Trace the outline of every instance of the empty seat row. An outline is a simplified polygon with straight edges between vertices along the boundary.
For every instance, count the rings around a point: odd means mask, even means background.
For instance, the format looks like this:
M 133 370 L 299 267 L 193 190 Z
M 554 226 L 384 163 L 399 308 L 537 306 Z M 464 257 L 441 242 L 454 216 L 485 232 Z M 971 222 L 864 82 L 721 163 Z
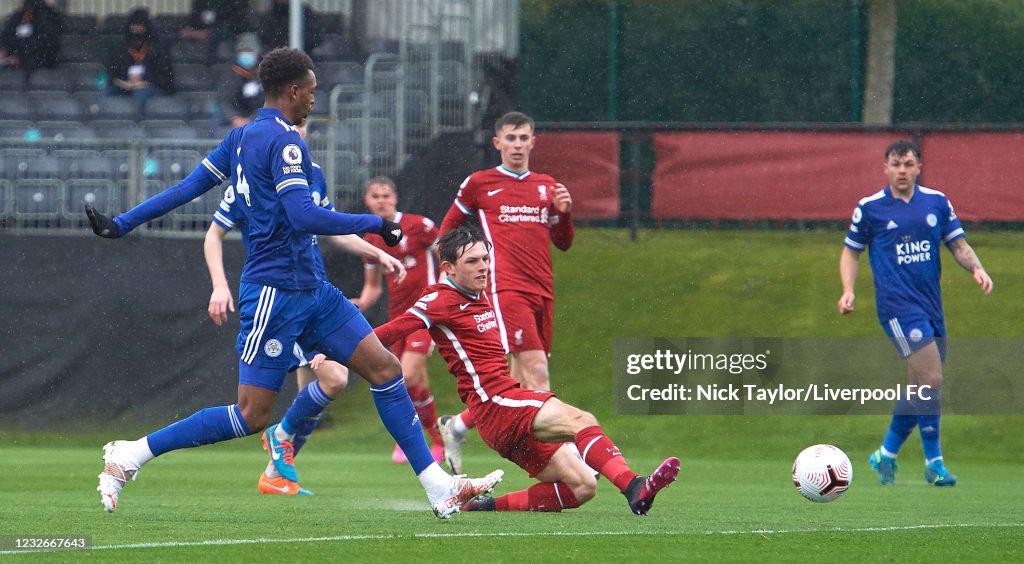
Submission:
M 19 94 L 0 92 L 0 120 L 45 121 L 69 121 L 82 122 L 98 120 L 119 119 L 127 120 L 156 119 L 192 120 L 209 118 L 215 94 L 209 92 L 184 93 L 173 96 L 160 96 L 149 99 L 140 116 L 138 103 L 134 98 L 127 96 L 98 96 L 94 93 L 32 92 Z

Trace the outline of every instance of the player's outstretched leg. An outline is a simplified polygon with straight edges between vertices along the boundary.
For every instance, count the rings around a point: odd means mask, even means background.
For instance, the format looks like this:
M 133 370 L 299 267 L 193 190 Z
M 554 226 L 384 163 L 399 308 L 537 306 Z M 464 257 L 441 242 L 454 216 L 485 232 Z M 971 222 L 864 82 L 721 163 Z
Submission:
M 470 410 L 466 409 L 463 413 L 452 416 L 443 416 L 438 420 L 437 427 L 442 440 L 444 451 L 444 458 L 452 472 L 458 474 L 462 472 L 462 450 L 465 440 L 465 436 L 471 426 L 466 424 L 465 420 Z
M 638 476 L 632 479 L 623 494 L 626 498 L 633 513 L 637 515 L 647 515 L 653 503 L 655 497 L 660 490 L 668 486 L 677 479 L 681 461 L 675 457 L 670 457 L 661 463 L 649 476 L 643 477 Z
M 657 493 L 677 479 L 680 463 L 679 458 L 671 457 L 662 462 L 657 469 L 648 476 L 639 476 L 631 470 L 618 448 L 596 423 L 578 431 L 573 440 L 582 454 L 584 462 L 591 468 L 596 470 L 619 488 L 628 501 L 631 511 L 637 515 L 647 515 Z M 578 417 L 596 422 L 591 414 L 569 407 L 579 413 Z
M 97 490 L 101 495 L 101 502 L 106 512 L 113 512 L 116 508 L 120 493 L 128 480 L 135 480 L 144 461 L 140 462 L 134 452 L 138 446 L 131 441 L 112 441 L 103 446 L 104 468 L 98 476 L 99 482 Z
M 450 476 L 448 487 L 444 495 L 438 499 L 432 501 L 432 508 L 437 518 L 446 519 L 461 511 L 463 507 L 493 491 L 494 487 L 503 480 L 504 470 L 498 469 L 481 478 L 471 479 L 462 475 Z M 436 463 L 432 466 L 442 472 Z
M 237 405 L 230 405 L 203 409 L 187 418 L 179 421 L 135 441 L 113 441 L 104 446 L 104 470 L 100 473 L 97 491 L 101 492 L 101 501 L 105 510 L 111 512 L 115 510 L 122 489 L 129 479 L 134 479 L 142 465 L 153 458 L 174 450 L 219 442 L 252 434 L 250 428 Z

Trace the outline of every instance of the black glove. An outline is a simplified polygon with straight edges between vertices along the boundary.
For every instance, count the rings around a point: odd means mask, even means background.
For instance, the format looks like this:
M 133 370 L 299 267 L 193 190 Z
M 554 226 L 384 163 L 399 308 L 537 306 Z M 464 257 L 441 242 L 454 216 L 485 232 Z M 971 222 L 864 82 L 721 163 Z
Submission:
M 106 238 L 115 239 L 120 237 L 118 226 L 113 220 L 99 213 L 89 204 L 85 204 L 85 211 L 93 231 L 97 235 Z
M 392 247 L 398 245 L 403 237 L 403 232 L 401 227 L 398 223 L 384 219 L 383 224 L 379 234 L 383 239 L 387 246 Z

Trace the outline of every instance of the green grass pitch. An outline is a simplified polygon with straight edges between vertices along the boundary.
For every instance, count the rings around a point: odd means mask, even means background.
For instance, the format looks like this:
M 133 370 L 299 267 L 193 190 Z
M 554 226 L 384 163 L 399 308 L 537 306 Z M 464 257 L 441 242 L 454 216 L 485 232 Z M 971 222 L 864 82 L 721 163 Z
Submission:
M 330 408 L 334 425 L 316 433 L 297 461 L 304 485 L 318 494 L 307 498 L 264 496 L 255 491 L 256 478 L 267 461 L 257 437 L 171 454 L 144 467 L 138 480 L 127 485 L 115 514 L 103 514 L 95 488 L 103 441 L 136 437 L 150 428 L 72 435 L 5 433 L 0 455 L 9 486 L 0 490 L 0 535 L 90 535 L 95 548 L 89 552 L 0 555 L 4 561 L 299 561 L 438 561 L 442 562 L 607 561 L 1020 561 L 1024 534 L 1024 452 L 1020 416 L 955 416 L 942 419 L 946 460 L 961 482 L 953 489 L 927 487 L 916 432 L 901 454 L 896 487 L 880 487 L 865 458 L 883 438 L 887 416 L 616 416 L 611 409 L 610 339 L 617 336 L 879 336 L 866 257 L 862 257 L 856 314 L 841 319 L 835 311 L 841 232 L 665 231 L 643 233 L 639 243 L 631 243 L 622 231 L 583 229 L 569 254 L 556 253 L 556 336 L 551 366 L 553 387 L 564 400 L 594 412 L 637 471 L 646 472 L 671 453 L 683 459 L 679 482 L 660 494 L 648 518 L 632 516 L 619 492 L 600 479 L 597 498 L 581 508 L 559 514 L 462 514 L 447 522 L 435 520 L 410 469 L 390 463 L 391 443 L 376 417 L 366 386 L 357 384 Z M 952 338 L 959 336 L 1019 336 L 1024 303 L 1024 265 L 1018 257 L 1024 234 L 984 232 L 970 238 L 996 283 L 995 293 L 985 298 L 944 252 L 947 322 Z M 854 465 L 853 484 L 845 496 L 832 504 L 814 504 L 797 495 L 789 476 L 792 459 L 805 446 L 819 442 L 835 443 L 849 453 Z M 525 473 L 493 454 L 473 435 L 466 447 L 466 469 L 475 475 L 500 467 L 507 473 L 496 494 L 529 486 Z M 431 362 L 432 383 L 441 413 L 458 410 L 453 381 L 436 357 Z

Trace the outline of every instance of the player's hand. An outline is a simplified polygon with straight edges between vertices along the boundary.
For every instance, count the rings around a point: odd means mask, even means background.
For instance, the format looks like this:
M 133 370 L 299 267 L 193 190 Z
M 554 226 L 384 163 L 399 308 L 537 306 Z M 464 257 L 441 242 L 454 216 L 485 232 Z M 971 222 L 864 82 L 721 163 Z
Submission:
M 383 224 L 379 234 L 383 239 L 387 246 L 392 247 L 397 245 L 403 239 L 403 232 L 401 227 L 398 223 L 384 219 Z
M 326 356 L 322 353 L 318 353 L 313 359 L 309 361 L 309 367 L 315 371 L 319 369 L 323 364 L 326 360 Z
M 397 259 L 386 253 L 381 252 L 378 261 L 383 270 L 384 274 L 394 276 L 395 284 L 401 284 L 404 280 L 406 278 L 407 272 L 403 264 Z
M 984 294 L 986 295 L 990 294 L 993 288 L 993 282 L 991 278 L 983 268 L 974 269 L 973 275 L 974 279 L 981 287 Z
M 853 292 L 844 292 L 838 301 L 838 309 L 840 314 L 847 314 L 854 311 L 854 304 L 855 296 Z
M 235 312 L 233 300 L 229 287 L 218 287 L 214 289 L 209 302 L 208 313 L 210 317 L 216 325 L 221 326 L 227 319 L 227 311 Z
M 558 212 L 563 214 L 571 212 L 572 206 L 572 198 L 567 188 L 562 183 L 556 183 L 553 195 L 553 202 Z
M 111 219 L 97 212 L 88 202 L 85 206 L 85 211 L 93 231 L 97 235 L 105 238 L 114 239 L 121 237 L 117 224 Z

